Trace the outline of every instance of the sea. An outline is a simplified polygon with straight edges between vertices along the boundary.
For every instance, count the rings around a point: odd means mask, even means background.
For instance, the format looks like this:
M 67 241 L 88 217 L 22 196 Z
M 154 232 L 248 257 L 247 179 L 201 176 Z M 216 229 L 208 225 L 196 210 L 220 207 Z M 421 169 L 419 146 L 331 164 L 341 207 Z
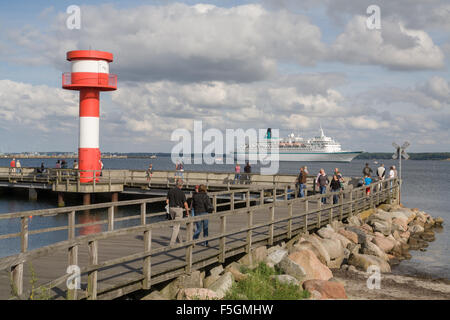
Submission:
M 449 194 L 450 186 L 450 161 L 421 160 L 402 161 L 402 174 L 403 182 L 401 198 L 403 205 L 410 208 L 418 208 L 436 217 L 441 216 L 444 220 L 444 228 L 436 229 L 436 240 L 430 243 L 428 248 L 424 251 L 411 251 L 412 258 L 401 262 L 398 266 L 394 266 L 392 272 L 396 274 L 417 276 L 426 278 L 450 280 L 450 251 L 448 245 L 450 241 L 450 198 Z M 369 163 L 370 167 L 375 171 L 382 162 L 388 170 L 391 165 L 398 165 L 398 160 L 354 160 L 348 163 L 304 162 L 279 162 L 279 174 L 297 174 L 300 166 L 307 165 L 310 174 L 316 174 L 322 167 L 330 175 L 336 166 L 344 176 L 351 177 L 361 176 L 365 163 Z M 15 194 L 0 192 L 0 214 L 57 207 L 55 199 L 44 197 L 35 201 L 30 201 L 26 193 Z M 103 159 L 104 169 L 132 169 L 145 170 L 151 162 L 154 170 L 175 170 L 175 165 L 169 156 L 160 156 L 155 159 L 130 158 L 124 159 Z M 32 249 L 66 239 L 67 231 L 59 231 L 46 234 L 30 236 L 29 242 Z M 191 164 L 185 163 L 185 171 L 234 172 L 234 164 Z M 30 230 L 38 228 L 63 225 L 67 222 L 66 218 L 57 215 L 53 217 L 35 217 L 30 220 Z M 16 239 L 0 240 L 0 258 L 19 252 L 20 244 Z M 56 159 L 21 159 L 21 167 L 38 167 L 43 161 L 46 167 L 55 167 Z M 0 220 L 0 235 L 20 231 L 20 221 Z M 87 217 L 79 216 L 77 223 L 82 219 L 89 221 L 105 219 L 107 214 L 105 210 L 91 211 Z M 124 212 L 119 210 L 118 216 L 137 214 L 138 207 L 135 212 L 130 211 Z M 9 166 L 10 159 L 0 159 L 0 166 Z M 252 172 L 259 172 L 261 166 L 256 164 L 252 166 Z M 74 200 L 68 200 L 65 205 L 80 205 Z M 70 168 L 73 161 L 69 158 L 68 163 Z

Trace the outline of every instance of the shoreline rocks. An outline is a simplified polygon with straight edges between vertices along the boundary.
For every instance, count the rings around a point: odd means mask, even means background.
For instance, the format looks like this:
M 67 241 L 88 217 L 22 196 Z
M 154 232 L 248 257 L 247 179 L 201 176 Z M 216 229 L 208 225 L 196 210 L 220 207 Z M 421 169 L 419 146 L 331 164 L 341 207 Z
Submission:
M 425 250 L 429 242 L 436 240 L 433 228 L 442 227 L 444 220 L 440 217 L 434 218 L 419 209 L 410 209 L 397 205 L 383 204 L 361 216 L 351 216 L 346 222 L 334 221 L 313 233 L 299 234 L 287 242 L 268 248 L 264 246 L 253 248 L 250 253 L 243 256 L 237 261 L 226 265 L 218 265 L 210 269 L 206 277 L 205 272 L 195 271 L 188 275 L 182 275 L 168 284 L 160 291 L 154 291 L 141 299 L 146 300 L 177 299 L 185 300 L 198 299 L 204 300 L 213 299 L 223 299 L 235 282 L 244 281 L 249 276 L 240 268 L 255 269 L 261 262 L 283 274 L 271 276 L 271 281 L 299 286 L 299 290 L 304 289 L 310 293 L 310 299 L 347 299 L 345 284 L 333 280 L 333 270 L 339 269 L 348 272 L 366 272 L 375 266 L 383 273 L 391 273 L 391 267 L 398 264 L 403 260 L 412 258 L 408 250 Z

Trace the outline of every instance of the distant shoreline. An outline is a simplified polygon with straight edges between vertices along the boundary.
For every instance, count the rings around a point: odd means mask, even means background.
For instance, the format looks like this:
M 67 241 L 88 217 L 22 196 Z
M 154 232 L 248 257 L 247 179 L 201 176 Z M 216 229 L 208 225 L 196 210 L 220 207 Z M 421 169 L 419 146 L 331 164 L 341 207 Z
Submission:
M 34 154 L 18 153 L 4 154 L 0 155 L 0 158 L 7 158 L 30 159 L 76 159 L 78 156 L 72 153 L 56 152 L 47 154 Z M 102 159 L 152 159 L 152 157 L 170 157 L 171 153 L 112 153 L 114 154 L 107 153 L 102 155 Z M 431 152 L 429 153 L 408 153 L 410 157 L 410 160 L 429 160 L 450 161 L 450 152 Z M 375 152 L 365 152 L 354 158 L 357 160 L 392 160 L 393 153 Z M 225 153 L 222 157 L 226 157 Z

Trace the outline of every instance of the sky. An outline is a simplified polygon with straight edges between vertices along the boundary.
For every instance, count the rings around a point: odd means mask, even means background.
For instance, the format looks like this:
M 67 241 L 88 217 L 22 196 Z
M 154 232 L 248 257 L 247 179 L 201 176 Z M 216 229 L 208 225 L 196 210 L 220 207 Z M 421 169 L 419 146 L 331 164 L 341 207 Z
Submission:
M 308 138 L 317 135 L 321 125 L 325 133 L 339 141 L 344 149 L 377 152 L 393 152 L 392 142 L 410 141 L 409 152 L 450 152 L 450 3 L 445 0 L 340 0 L 184 1 L 60 1 L 40 0 L 11 2 L 0 0 L 0 153 L 32 151 L 78 151 L 78 92 L 61 89 L 61 73 L 70 71 L 70 64 L 66 59 L 66 51 L 91 49 L 110 52 L 115 55 L 109 71 L 118 75 L 118 90 L 101 93 L 100 112 L 100 147 L 103 152 L 170 152 L 175 143 L 170 137 L 176 129 L 193 130 L 193 121 L 202 121 L 203 129 L 245 129 L 279 128 L 282 136 L 294 131 Z M 67 21 L 73 21 L 73 14 L 66 11 L 71 4 L 80 7 L 80 29 L 67 28 Z M 379 28 L 373 28 L 373 11 L 366 12 L 369 5 L 376 5 L 380 10 Z

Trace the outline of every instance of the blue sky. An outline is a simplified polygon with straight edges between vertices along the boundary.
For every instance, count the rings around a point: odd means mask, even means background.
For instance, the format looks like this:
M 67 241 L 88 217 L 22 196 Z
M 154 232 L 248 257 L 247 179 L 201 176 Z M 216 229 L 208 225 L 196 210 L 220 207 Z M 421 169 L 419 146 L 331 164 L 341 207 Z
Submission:
M 307 136 L 315 135 L 320 122 L 326 132 L 340 141 L 345 149 L 362 149 L 370 151 L 391 151 L 391 141 L 410 140 L 412 152 L 449 151 L 450 97 L 448 64 L 450 60 L 450 5 L 445 1 L 431 0 L 424 9 L 420 1 L 379 1 L 382 29 L 369 31 L 364 24 L 368 16 L 365 11 L 370 1 L 321 0 L 317 1 L 179 1 L 42 1 L 0 2 L 0 152 L 39 151 L 76 151 L 78 141 L 78 95 L 61 89 L 61 73 L 70 70 L 70 64 L 65 59 L 65 52 L 90 46 L 94 49 L 114 52 L 115 58 L 109 69 L 119 77 L 118 91 L 101 95 L 101 149 L 105 151 L 128 152 L 168 152 L 173 144 L 170 140 L 171 133 L 178 128 L 192 129 L 193 120 L 202 120 L 206 128 L 224 129 L 279 127 L 283 135 L 298 127 Z M 67 18 L 66 8 L 71 5 L 81 6 L 81 30 L 68 30 L 64 23 Z

